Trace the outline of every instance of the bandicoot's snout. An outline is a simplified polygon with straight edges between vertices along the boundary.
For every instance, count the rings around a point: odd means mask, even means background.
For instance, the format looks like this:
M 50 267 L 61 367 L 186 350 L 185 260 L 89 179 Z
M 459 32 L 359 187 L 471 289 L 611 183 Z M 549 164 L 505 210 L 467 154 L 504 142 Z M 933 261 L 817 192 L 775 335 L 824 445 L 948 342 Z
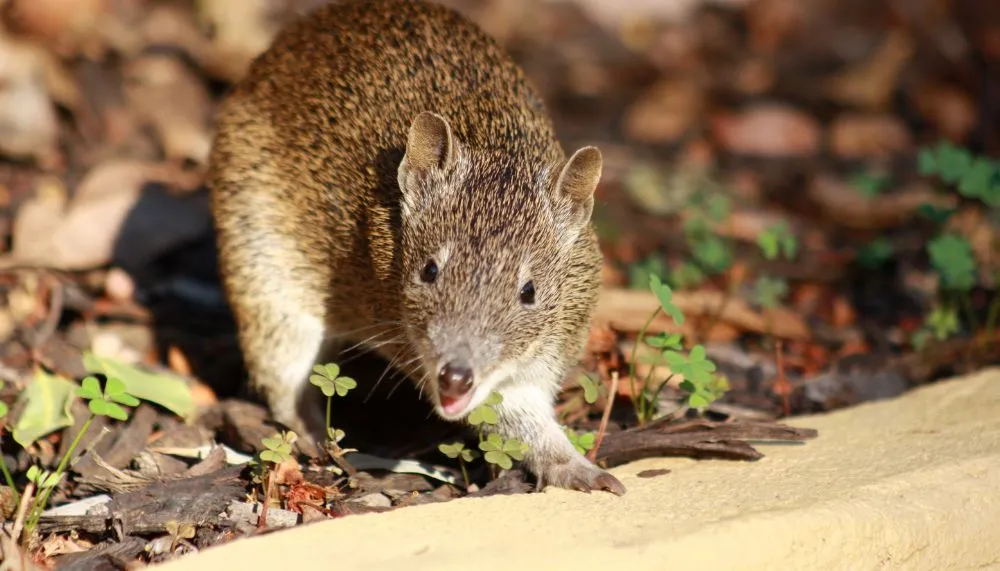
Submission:
M 457 414 L 462 412 L 467 406 L 472 396 L 473 378 L 473 373 L 470 367 L 462 361 L 451 361 L 442 366 L 438 374 L 438 396 L 442 409 L 449 414 Z

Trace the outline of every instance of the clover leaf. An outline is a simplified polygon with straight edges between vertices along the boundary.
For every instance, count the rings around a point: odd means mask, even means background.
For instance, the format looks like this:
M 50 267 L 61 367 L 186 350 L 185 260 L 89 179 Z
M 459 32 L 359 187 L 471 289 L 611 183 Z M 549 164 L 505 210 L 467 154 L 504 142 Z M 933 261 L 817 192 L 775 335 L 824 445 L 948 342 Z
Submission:
M 765 258 L 769 260 L 774 260 L 783 254 L 785 258 L 789 260 L 794 259 L 798 246 L 796 238 L 786 223 L 782 221 L 770 227 L 766 230 L 758 235 L 757 242 Z
M 138 406 L 139 400 L 127 392 L 124 382 L 115 377 L 107 377 L 103 390 L 100 382 L 95 376 L 88 376 L 81 381 L 81 386 L 77 388 L 77 395 L 88 401 L 87 405 L 92 414 L 99 416 L 106 416 L 121 421 L 128 421 L 128 413 L 119 405 Z
M 788 287 L 786 281 L 782 279 L 768 276 L 762 276 L 755 282 L 754 293 L 754 299 L 757 304 L 765 308 L 772 309 L 778 307 L 783 299 L 788 293 Z
M 656 275 L 651 275 L 649 287 L 659 300 L 663 312 L 671 317 L 678 326 L 683 325 L 684 320 L 684 316 L 680 309 L 673 303 L 672 298 L 673 293 L 670 287 L 662 282 L 660 278 Z
M 454 459 L 459 458 L 465 462 L 470 462 L 479 456 L 479 453 L 465 447 L 464 443 L 460 442 L 455 442 L 451 444 L 440 444 L 438 447 L 439 451 L 446 455 L 448 457 Z
M 968 291 L 976 284 L 976 263 L 972 251 L 971 245 L 965 238 L 952 234 L 942 234 L 929 242 L 927 248 L 931 263 L 940 276 L 943 287 L 955 290 Z
M 484 453 L 484 459 L 488 462 L 504 469 L 510 469 L 513 465 L 513 460 L 524 460 L 524 455 L 527 451 L 527 445 L 515 439 L 505 440 L 498 434 L 490 433 L 487 438 L 479 443 L 479 447 Z
M 598 384 L 586 374 L 582 374 L 578 377 L 578 381 L 584 390 L 584 399 L 586 403 L 591 404 L 595 403 L 597 401 L 599 394 Z
M 280 463 L 290 458 L 292 451 L 292 445 L 298 436 L 293 432 L 289 431 L 281 434 L 276 434 L 269 438 L 263 438 L 261 442 L 266 449 L 259 453 L 262 460 L 276 464 Z
M 498 424 L 499 417 L 495 407 L 502 402 L 503 397 L 500 393 L 494 391 L 482 404 L 471 411 L 468 418 L 468 422 L 473 425 L 478 426 L 482 424 L 493 425 Z
M 356 388 L 357 383 L 353 378 L 344 376 L 339 376 L 340 368 L 336 363 L 329 363 L 324 365 L 317 365 L 313 367 L 314 374 L 309 377 L 310 383 L 320 388 L 325 396 L 331 397 L 335 394 L 344 397 L 351 389 Z
M 592 432 L 583 433 L 581 434 L 576 432 L 569 428 L 565 428 L 565 433 L 569 440 L 580 454 L 585 454 L 594 447 L 596 440 L 596 434 Z

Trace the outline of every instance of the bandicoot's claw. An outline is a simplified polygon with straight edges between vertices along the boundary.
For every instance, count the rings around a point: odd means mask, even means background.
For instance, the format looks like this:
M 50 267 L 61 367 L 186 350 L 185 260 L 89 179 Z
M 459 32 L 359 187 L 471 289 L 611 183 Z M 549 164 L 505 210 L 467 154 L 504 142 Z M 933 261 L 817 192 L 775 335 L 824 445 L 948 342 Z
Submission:
M 548 467 L 542 471 L 541 484 L 582 491 L 588 493 L 594 490 L 602 490 L 610 492 L 618 496 L 624 495 L 626 491 L 625 487 L 616 477 L 586 461 L 581 457 L 579 461 L 573 461 Z

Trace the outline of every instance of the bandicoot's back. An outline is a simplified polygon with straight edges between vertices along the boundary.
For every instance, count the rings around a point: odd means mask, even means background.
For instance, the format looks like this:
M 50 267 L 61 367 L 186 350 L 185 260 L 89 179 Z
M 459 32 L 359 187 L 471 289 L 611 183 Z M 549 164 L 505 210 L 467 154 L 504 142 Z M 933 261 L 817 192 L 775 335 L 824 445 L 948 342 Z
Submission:
M 504 394 L 499 431 L 529 443 L 528 465 L 545 480 L 561 486 L 623 490 L 617 480 L 588 463 L 571 446 L 554 420 L 551 402 L 561 377 L 579 356 L 596 299 L 601 258 L 589 221 L 602 158 L 595 147 L 580 149 L 567 161 L 540 101 L 517 66 L 481 30 L 450 9 L 414 0 L 371 0 L 328 5 L 285 28 L 225 101 L 219 113 L 210 177 L 224 286 L 235 313 L 251 382 L 265 394 L 277 420 L 321 438 L 324 423 L 306 380 L 326 340 L 359 342 L 377 350 L 412 374 L 443 417 L 458 421 L 495 391 Z

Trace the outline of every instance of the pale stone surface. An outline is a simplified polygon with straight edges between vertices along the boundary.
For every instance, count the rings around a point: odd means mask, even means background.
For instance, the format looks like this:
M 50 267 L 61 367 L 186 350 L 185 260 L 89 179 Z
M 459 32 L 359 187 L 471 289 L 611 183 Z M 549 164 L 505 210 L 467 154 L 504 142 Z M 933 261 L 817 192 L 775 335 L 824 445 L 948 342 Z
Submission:
M 164 571 L 224 569 L 402 569 L 415 570 L 570 569 L 579 570 L 716 569 L 889 569 L 928 570 L 1000 568 L 1000 370 L 993 370 L 919 389 L 894 400 L 867 404 L 833 414 L 796 419 L 794 425 L 817 428 L 821 436 L 804 444 L 761 444 L 765 458 L 753 463 L 672 459 L 645 460 L 613 470 L 629 489 L 624 497 L 550 490 L 542 494 L 470 499 L 407 508 L 389 513 L 347 517 L 239 541 L 166 564 Z M 637 478 L 636 473 L 648 468 L 669 468 L 672 472 L 656 478 Z

